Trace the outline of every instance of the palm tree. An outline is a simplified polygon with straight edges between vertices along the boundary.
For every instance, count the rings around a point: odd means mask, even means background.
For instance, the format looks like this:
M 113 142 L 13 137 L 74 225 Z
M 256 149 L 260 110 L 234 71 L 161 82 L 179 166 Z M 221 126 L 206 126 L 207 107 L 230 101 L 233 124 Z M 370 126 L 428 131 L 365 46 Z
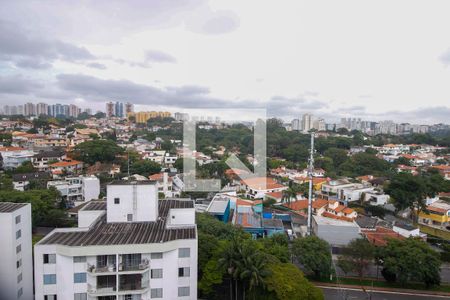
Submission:
M 234 278 L 235 286 L 236 300 L 238 296 L 238 291 L 236 271 L 237 269 L 239 259 L 239 252 L 237 240 L 234 236 L 231 241 L 224 250 L 223 255 L 218 261 L 219 267 L 226 270 L 230 278 L 230 298 L 232 299 L 233 292 L 232 291 L 232 281 Z

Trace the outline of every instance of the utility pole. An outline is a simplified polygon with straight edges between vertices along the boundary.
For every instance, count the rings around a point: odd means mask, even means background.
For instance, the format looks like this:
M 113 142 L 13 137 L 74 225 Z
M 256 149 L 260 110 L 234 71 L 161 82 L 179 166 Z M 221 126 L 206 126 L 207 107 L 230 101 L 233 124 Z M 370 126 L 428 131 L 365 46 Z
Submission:
M 309 183 L 308 204 L 308 208 L 307 229 L 307 234 L 310 235 L 312 234 L 312 223 L 311 225 L 312 217 L 312 209 L 313 187 L 313 183 L 314 161 L 314 132 L 311 132 L 311 138 L 310 155 L 308 169 Z

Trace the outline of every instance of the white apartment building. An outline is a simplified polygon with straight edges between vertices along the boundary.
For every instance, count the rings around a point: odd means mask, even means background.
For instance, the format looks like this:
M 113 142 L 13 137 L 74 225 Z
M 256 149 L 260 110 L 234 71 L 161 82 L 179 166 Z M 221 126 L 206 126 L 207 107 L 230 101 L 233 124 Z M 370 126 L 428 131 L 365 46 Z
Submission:
M 34 155 L 33 151 L 18 147 L 0 147 L 0 154 L 3 159 L 3 168 L 6 169 L 12 169 L 16 168 L 26 161 L 30 161 Z
M 47 188 L 54 187 L 60 192 L 62 197 L 67 203 L 69 207 L 77 206 L 94 199 L 98 199 L 100 192 L 100 181 L 96 176 L 92 175 L 90 176 L 68 177 L 62 180 L 51 181 L 47 182 Z
M 33 299 L 33 279 L 32 274 L 33 270 L 32 263 L 31 204 L 23 203 L 0 202 L 0 239 L 2 243 L 0 259 L 0 299 L 25 299 L 23 300 Z
M 107 186 L 107 201 L 92 201 L 80 210 L 78 228 L 56 229 L 35 245 L 35 299 L 84 299 L 110 300 L 175 299 L 197 299 L 197 238 L 194 203 L 190 200 L 171 199 L 158 201 L 156 183 L 148 181 L 116 181 Z

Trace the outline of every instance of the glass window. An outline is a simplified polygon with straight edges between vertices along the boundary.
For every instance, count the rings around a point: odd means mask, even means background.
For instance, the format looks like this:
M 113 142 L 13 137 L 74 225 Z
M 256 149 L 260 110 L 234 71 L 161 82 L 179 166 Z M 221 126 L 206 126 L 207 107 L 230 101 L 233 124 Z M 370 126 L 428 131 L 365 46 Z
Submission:
M 74 273 L 74 283 L 85 283 L 86 281 L 86 273 Z
M 190 248 L 179 248 L 179 258 L 190 257 Z
M 120 204 L 120 198 L 114 198 L 114 204 Z
M 17 293 L 17 297 L 20 298 L 21 297 L 23 293 L 23 289 L 21 288 L 20 287 Z
M 43 277 L 44 281 L 44 285 L 55 284 L 56 284 L 56 274 L 45 274 Z
M 82 263 L 86 262 L 86 257 L 84 256 L 77 256 L 73 257 L 73 262 L 76 263 Z
M 163 289 L 161 288 L 154 288 L 152 289 L 151 290 L 151 298 L 162 298 L 163 296 Z
M 19 224 L 21 221 L 21 215 L 17 215 L 15 218 L 15 224 Z
M 127 214 L 127 221 L 129 222 L 133 221 L 133 215 L 131 214 Z
M 181 277 L 189 277 L 190 275 L 190 268 L 188 267 L 183 267 L 178 269 L 178 276 Z
M 190 294 L 190 288 L 188 287 L 179 287 L 178 290 L 178 297 L 189 296 Z
M 156 253 L 151 253 L 151 259 L 162 259 L 163 257 L 163 253 L 161 252 L 154 252 Z
M 16 239 L 19 239 L 21 236 L 21 230 L 20 229 L 16 231 Z
M 154 278 L 162 278 L 163 276 L 163 269 L 151 269 L 151 276 L 152 280 Z
M 75 293 L 74 296 L 74 300 L 87 300 L 87 293 Z
M 17 283 L 20 283 L 21 282 L 23 278 L 22 277 L 22 273 L 20 273 L 17 277 Z
M 44 264 L 55 264 L 56 262 L 56 254 L 44 254 L 43 256 Z
M 22 265 L 22 259 L 18 259 L 20 260 L 17 260 L 16 265 L 17 269 L 18 268 Z
M 16 254 L 20 253 L 21 251 L 21 246 L 20 243 L 17 247 L 16 245 Z
M 57 300 L 57 296 L 55 295 L 44 295 L 44 300 Z

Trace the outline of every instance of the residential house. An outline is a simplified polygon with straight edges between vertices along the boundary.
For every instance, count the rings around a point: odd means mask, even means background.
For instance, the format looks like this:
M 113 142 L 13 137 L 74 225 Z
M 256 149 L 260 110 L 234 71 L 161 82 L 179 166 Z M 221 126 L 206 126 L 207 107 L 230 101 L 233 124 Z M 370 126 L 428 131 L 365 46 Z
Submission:
M 21 165 L 25 162 L 27 161 L 31 161 L 31 160 L 34 155 L 34 151 L 19 147 L 0 147 L 0 153 L 3 163 L 3 168 L 6 169 L 14 169 Z
M 63 200 L 66 201 L 68 207 L 72 207 L 77 206 L 94 199 L 98 199 L 100 192 L 100 182 L 98 178 L 92 175 L 92 176 L 67 177 L 63 180 L 49 181 L 47 183 L 47 188 L 53 187 L 57 189 L 60 193 Z
M 360 237 L 360 229 L 358 225 L 354 222 L 350 222 L 337 219 L 330 218 L 317 215 L 313 215 L 312 226 L 313 231 L 314 235 L 326 241 L 334 248 L 339 248 L 344 247 L 350 243 L 351 241 Z
M 266 177 L 254 177 L 241 180 L 241 188 L 245 190 L 245 196 L 254 199 L 264 199 L 267 193 L 280 192 L 284 190 L 288 189 L 288 187 L 281 184 L 277 183 L 274 179 Z
M 15 190 L 23 191 L 27 189 L 27 188 L 30 184 L 30 182 L 34 182 L 39 186 L 41 186 L 45 188 L 46 186 L 47 181 L 51 179 L 51 177 L 49 173 L 45 172 L 35 172 L 31 173 L 27 173 L 17 174 L 12 174 L 13 186 Z
M 81 172 L 83 167 L 83 162 L 67 158 L 55 163 L 49 165 L 50 171 L 51 169 L 52 174 L 56 175 L 71 174 L 77 174 Z
M 48 171 L 49 169 L 49 163 L 61 161 L 67 158 L 65 151 L 61 149 L 62 150 L 46 150 L 40 151 L 31 158 L 31 162 L 32 162 L 34 168 L 38 169 L 40 171 Z

